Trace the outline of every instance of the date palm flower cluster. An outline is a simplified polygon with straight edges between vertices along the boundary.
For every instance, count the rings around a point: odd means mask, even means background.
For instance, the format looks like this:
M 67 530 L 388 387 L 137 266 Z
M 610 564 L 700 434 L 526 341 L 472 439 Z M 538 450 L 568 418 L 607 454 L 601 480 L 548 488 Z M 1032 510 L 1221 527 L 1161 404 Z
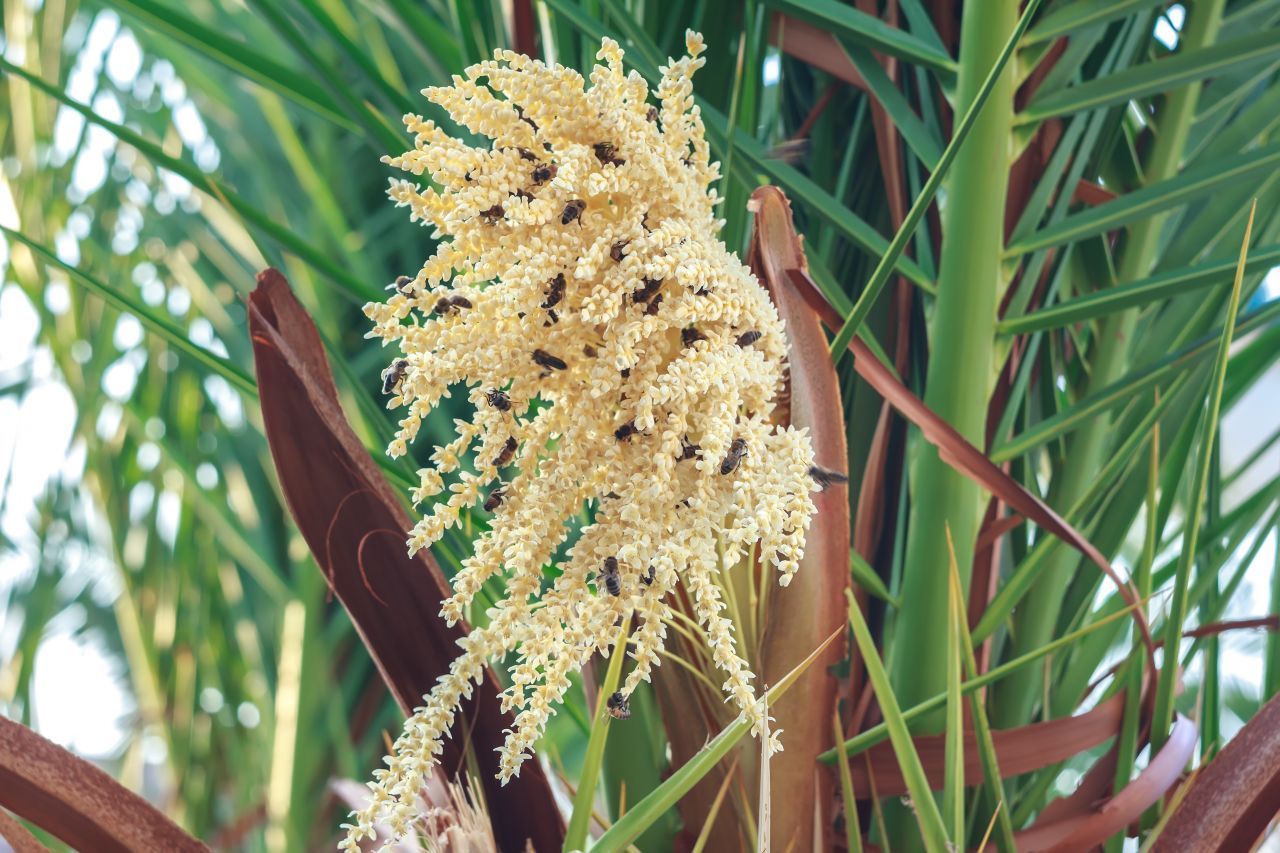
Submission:
M 503 50 L 425 95 L 488 146 L 475 148 L 415 114 L 404 118 L 416 148 L 386 161 L 420 180 L 392 180 L 389 196 L 438 233 L 440 247 L 415 276 L 398 279 L 387 302 L 365 306 L 375 336 L 403 352 L 383 374 L 390 405 L 406 410 L 388 453 L 400 457 L 438 401 L 465 386 L 475 417 L 457 421 L 456 439 L 436 448 L 412 498 L 431 507 L 409 535 L 410 552 L 430 546 L 473 505 L 492 513 L 492 522 L 456 576 L 441 615 L 451 624 L 465 617 L 476 594 L 491 578 L 505 577 L 505 595 L 461 642 L 461 654 L 405 724 L 384 769 L 376 770 L 369 806 L 353 814 L 344 848 L 372 836 L 375 821 L 406 833 L 423 783 L 459 708 L 490 660 L 514 660 L 502 702 L 516 716 L 500 753 L 500 779 L 517 774 L 571 683 L 569 675 L 619 642 L 629 642 L 630 668 L 608 710 L 625 719 L 628 697 L 660 661 L 674 589 L 682 585 L 724 679 L 723 691 L 777 749 L 721 596 L 718 572 L 754 555 L 786 585 L 797 569 L 813 507 L 813 451 L 806 431 L 773 423 L 784 382 L 786 344 L 782 323 L 761 284 L 718 239 L 716 178 L 690 77 L 703 64 L 701 36 L 688 33 L 686 56 L 665 66 L 653 105 L 644 79 L 623 71 L 620 46 L 604 39 L 588 84 L 578 72 Z

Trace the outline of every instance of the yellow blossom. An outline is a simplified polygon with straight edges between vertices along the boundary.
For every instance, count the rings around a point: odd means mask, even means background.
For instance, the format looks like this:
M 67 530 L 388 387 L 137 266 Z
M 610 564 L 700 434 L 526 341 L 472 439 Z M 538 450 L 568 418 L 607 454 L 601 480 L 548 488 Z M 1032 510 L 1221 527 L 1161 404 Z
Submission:
M 506 595 L 461 643 L 462 653 L 406 723 L 384 770 L 375 773 L 369 808 L 353 814 L 346 849 L 383 822 L 400 835 L 413 823 L 419 791 L 459 706 L 489 662 L 511 654 L 516 662 L 501 702 L 516 718 L 498 757 L 502 781 L 516 775 L 570 685 L 569 675 L 617 642 L 624 614 L 637 614 L 623 697 L 650 678 L 663 647 L 673 591 L 683 585 L 724 680 L 725 696 L 773 742 L 714 575 L 756 550 L 785 585 L 798 566 L 810 517 L 812 448 L 805 431 L 778 427 L 771 421 L 784 380 L 786 344 L 782 322 L 758 281 L 718 239 L 716 178 L 690 78 L 703 61 L 701 36 L 689 33 L 686 56 L 666 66 L 652 106 L 645 81 L 622 68 L 623 51 L 606 38 L 587 83 L 578 72 L 503 50 L 426 95 L 469 132 L 492 140 L 490 147 L 471 147 L 418 116 L 405 116 L 415 149 L 384 161 L 435 185 L 393 180 L 389 195 L 443 239 L 415 277 L 400 282 L 386 302 L 365 306 L 376 337 L 402 351 L 386 375 L 391 406 L 405 410 L 389 454 L 403 455 L 425 417 L 453 387 L 465 386 L 475 417 L 457 423 L 456 439 L 436 449 L 411 496 L 430 507 L 408 537 L 411 552 L 431 545 L 473 505 L 493 511 L 492 523 L 456 576 L 441 615 L 451 623 L 462 618 L 486 580 L 504 576 Z M 568 540 L 554 580 L 544 590 L 544 571 Z

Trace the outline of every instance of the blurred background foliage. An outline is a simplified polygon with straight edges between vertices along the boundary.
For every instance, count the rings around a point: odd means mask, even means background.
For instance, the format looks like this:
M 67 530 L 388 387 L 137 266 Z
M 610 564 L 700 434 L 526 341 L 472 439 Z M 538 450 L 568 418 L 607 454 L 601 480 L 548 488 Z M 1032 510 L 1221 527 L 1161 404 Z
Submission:
M 400 721 L 369 659 L 283 510 L 257 411 L 243 303 L 257 269 L 272 263 L 286 273 L 323 334 L 349 417 L 378 458 L 393 425 L 376 392 L 388 355 L 366 342 L 359 306 L 431 253 L 431 238 L 387 202 L 381 155 L 407 147 L 397 117 L 408 110 L 441 119 L 416 92 L 515 42 L 512 3 L 451 0 L 115 0 L 14 0 L 4 4 L 2 104 L 0 430 L 12 458 L 0 460 L 0 710 L 86 752 L 214 846 L 290 850 L 330 842 L 342 807 L 326 787 L 332 777 L 364 778 Z M 1183 5 L 1057 0 L 1041 10 L 1014 61 L 1016 83 L 1036 82 L 997 140 L 998 179 L 960 160 L 941 198 L 966 200 L 1006 231 L 1005 257 L 955 257 L 940 233 L 946 220 L 927 216 L 864 327 L 919 394 L 958 387 L 959 411 L 939 410 L 1126 567 L 1154 573 L 1153 621 L 1180 595 L 1192 624 L 1267 613 L 1277 584 L 1277 305 L 1263 278 L 1280 257 L 1278 2 L 1203 0 L 1192 7 L 1194 46 L 1232 45 L 1188 69 L 1150 71 L 1185 37 Z M 885 76 L 858 28 L 826 2 L 549 0 L 532 4 L 542 56 L 583 69 L 607 31 L 649 68 L 682 49 L 686 27 L 705 33 L 709 64 L 695 79 L 725 181 L 725 242 L 741 251 L 749 233 L 744 201 L 758 183 L 777 183 L 791 194 L 816 281 L 846 313 L 939 155 L 953 119 L 959 11 L 951 2 L 858 3 L 912 34 L 912 51 Z M 858 542 L 892 603 L 873 597 L 867 610 L 905 706 L 941 691 L 942 627 L 917 593 L 945 541 L 910 547 L 909 525 L 970 515 L 958 537 L 965 583 L 985 558 L 1002 580 L 994 596 L 970 594 L 970 611 L 996 662 L 1101 619 L 1119 606 L 1077 556 L 1024 525 L 998 549 L 973 548 L 986 498 L 938 485 L 949 507 L 918 508 L 907 485 L 929 475 L 915 439 L 841 362 L 853 492 L 875 483 Z M 1201 722 L 1202 751 L 1209 756 L 1280 686 L 1280 647 L 1230 635 L 1187 646 L 1187 689 L 1178 704 Z M 1093 701 L 1087 686 L 1129 653 L 1123 621 L 999 685 L 988 702 L 997 726 L 1062 716 Z M 1217 448 L 1199 446 L 1201 413 L 1250 197 L 1260 199 L 1248 274 L 1220 412 L 1227 419 Z M 640 712 L 605 774 L 611 802 L 636 799 L 666 772 L 664 721 Z M 576 690 L 542 747 L 555 773 L 574 779 L 590 712 Z M 948 262 L 958 271 L 989 268 L 1001 319 L 933 298 Z M 1014 821 L 1025 820 L 1078 779 L 1084 759 L 1021 780 L 1009 790 Z M 939 335 L 972 336 L 976 327 L 988 360 L 939 347 Z M 1188 521 L 1200 531 L 1193 577 L 1175 571 Z M 467 531 L 454 532 L 436 553 L 448 570 L 468 550 Z M 1147 514 L 1151 435 L 1157 435 L 1155 516 Z M 835 59 L 820 60 L 814 26 L 837 35 Z M 427 423 L 428 440 L 447 433 L 453 413 L 445 406 Z M 999 48 L 1016 13 L 991 19 Z M 679 824 L 673 814 L 651 839 L 666 845 Z M 1190 471 L 1210 453 L 1202 494 Z

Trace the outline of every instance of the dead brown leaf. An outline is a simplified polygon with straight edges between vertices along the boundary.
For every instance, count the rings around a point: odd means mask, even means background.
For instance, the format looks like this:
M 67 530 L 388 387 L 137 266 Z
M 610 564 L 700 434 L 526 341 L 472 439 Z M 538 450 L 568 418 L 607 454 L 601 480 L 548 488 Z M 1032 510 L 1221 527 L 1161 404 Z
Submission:
M 1126 696 L 1119 693 L 1086 713 L 1007 730 L 992 730 L 1001 775 L 1007 778 L 1047 767 L 1092 749 L 1115 735 L 1119 728 Z M 885 742 L 867 749 L 867 762 L 854 762 L 850 770 L 858 797 L 870 796 L 868 772 L 874 773 L 877 792 L 881 797 L 905 794 L 907 790 L 892 744 Z M 913 737 L 913 742 L 931 786 L 938 791 L 944 786 L 946 734 Z M 983 770 L 979 745 L 974 731 L 965 731 L 965 778 L 967 784 L 974 785 L 981 783 Z
M 1223 748 L 1212 761 L 1200 769 L 1161 833 L 1154 848 L 1157 853 L 1187 850 L 1224 852 L 1250 850 L 1280 811 L 1280 696 L 1271 699 Z
M 45 853 L 48 849 L 29 831 L 6 810 L 0 808 L 0 838 L 7 842 L 15 853 Z
M 1184 716 L 1178 715 L 1166 743 L 1141 773 L 1113 797 L 1105 798 L 1115 772 L 1114 750 L 1093 767 L 1073 794 L 1050 804 L 1035 825 L 1015 835 L 1019 851 L 1052 851 L 1056 853 L 1089 850 L 1129 826 L 1176 784 L 1194 751 L 1197 738 L 1195 726 Z M 1173 849 L 1201 851 L 1211 849 L 1194 845 L 1184 846 L 1180 843 Z M 1223 850 L 1240 850 L 1248 847 L 1228 847 Z
M 142 798 L 125 788 L 103 771 L 16 722 L 0 716 L 0 805 L 57 837 L 75 849 L 107 853 L 135 850 L 206 851 L 205 845 L 190 836 Z M 3 816 L 0 831 L 19 851 L 30 842 L 12 828 L 19 825 Z M 36 841 L 36 847 L 27 849 L 45 849 Z
M 317 330 L 280 272 L 269 268 L 258 275 L 258 286 L 249 298 L 249 319 L 265 429 L 278 476 L 291 514 L 333 590 L 349 614 L 393 696 L 406 714 L 418 705 L 459 652 L 456 642 L 470 630 L 464 623 L 449 628 L 438 615 L 442 600 L 450 594 L 447 581 L 433 558 L 425 550 L 410 558 L 404 545 L 411 518 L 345 419 Z M 442 765 L 452 776 L 463 766 L 460 745 L 470 743 L 481 762 L 484 793 L 495 822 L 494 831 L 503 849 L 523 849 L 527 839 L 539 850 L 559 849 L 564 829 L 549 785 L 538 763 L 527 762 L 519 778 L 501 787 L 487 765 L 513 720 L 499 711 L 497 684 L 490 671 L 460 713 L 453 737 L 444 741 Z
M 748 258 L 754 272 L 768 290 L 784 322 L 788 340 L 788 407 L 782 419 L 809 430 L 817 465 L 839 472 L 848 471 L 847 450 L 839 384 L 818 317 L 786 278 L 786 269 L 806 266 L 802 248 L 794 230 L 789 202 L 777 187 L 761 187 L 751 195 L 755 227 Z M 788 587 L 771 591 L 762 652 L 764 683 L 774 684 L 799 660 L 846 624 L 844 591 L 851 585 L 848 485 L 839 483 L 813 496 L 818 509 L 808 533 L 801 567 Z M 809 850 L 817 843 L 829 850 L 831 837 L 816 839 L 812 811 L 816 807 L 826 810 L 833 799 L 833 778 L 829 772 L 814 773 L 816 756 L 832 747 L 834 736 L 828 723 L 837 700 L 840 684 L 828 670 L 846 656 L 844 634 L 772 709 L 785 740 L 786 750 L 769 760 L 773 791 L 772 834 L 798 850 Z M 822 814 L 823 835 L 830 836 L 833 814 Z

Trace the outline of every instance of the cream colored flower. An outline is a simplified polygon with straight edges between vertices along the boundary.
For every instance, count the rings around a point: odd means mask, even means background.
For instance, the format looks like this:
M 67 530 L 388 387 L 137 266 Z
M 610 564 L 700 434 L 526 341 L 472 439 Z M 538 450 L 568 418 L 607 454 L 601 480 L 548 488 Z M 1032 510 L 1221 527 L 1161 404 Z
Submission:
M 404 117 L 416 148 L 385 161 L 435 185 L 393 180 L 389 195 L 442 238 L 436 253 L 385 302 L 365 306 L 375 335 L 404 354 L 388 371 L 390 405 L 406 411 L 388 453 L 403 455 L 428 412 L 453 390 L 465 388 L 476 415 L 457 424 L 457 438 L 436 450 L 412 497 L 430 508 L 409 536 L 410 551 L 430 546 L 477 503 L 493 511 L 492 523 L 458 573 L 441 614 L 451 623 L 463 618 L 483 584 L 500 575 L 507 594 L 460 644 L 463 652 L 409 720 L 374 783 L 370 808 L 353 815 L 347 848 L 379 821 L 402 833 L 412 822 L 419 791 L 459 707 L 488 662 L 512 654 L 516 662 L 501 701 L 516 717 L 499 757 L 501 780 L 517 774 L 570 685 L 569 675 L 617 643 L 624 614 L 638 614 L 624 696 L 649 679 L 665 640 L 670 594 L 683 585 L 724 678 L 724 693 L 763 735 L 765 721 L 714 575 L 757 549 L 785 585 L 798 567 L 810 518 L 812 449 L 805 431 L 774 426 L 770 420 L 783 384 L 786 347 L 782 323 L 760 284 L 718 239 L 716 178 L 690 78 L 703 63 L 701 36 L 689 33 L 686 56 L 664 68 L 654 107 L 641 77 L 623 72 L 621 48 L 606 38 L 587 86 L 578 72 L 505 51 L 426 94 L 471 133 L 492 139 L 491 147 L 471 147 L 416 115 Z

